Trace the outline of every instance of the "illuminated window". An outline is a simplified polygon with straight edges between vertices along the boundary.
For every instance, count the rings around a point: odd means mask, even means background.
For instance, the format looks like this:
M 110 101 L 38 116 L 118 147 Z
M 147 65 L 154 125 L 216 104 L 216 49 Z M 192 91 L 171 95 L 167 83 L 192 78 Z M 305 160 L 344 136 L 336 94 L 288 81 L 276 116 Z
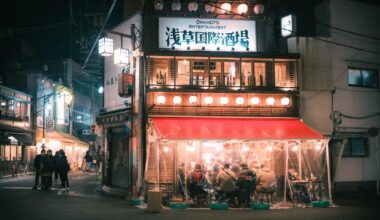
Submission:
M 255 85 L 258 86 L 266 86 L 266 74 L 265 63 L 254 63 L 254 75 Z
M 250 62 L 243 62 L 241 63 L 242 79 L 242 85 L 245 86 L 254 86 L 255 84 L 254 76 L 252 72 L 252 63 Z
M 287 72 L 287 67 L 286 63 L 275 63 L 275 86 L 278 87 L 286 87 L 288 85 Z
M 190 64 L 189 60 L 185 60 L 187 59 L 183 60 L 178 60 L 177 63 L 177 73 L 176 84 L 179 85 L 189 85 L 190 81 Z
M 153 63 L 153 84 L 164 85 L 165 85 L 169 84 L 170 72 L 169 73 L 170 60 L 168 59 L 155 59 Z
M 348 85 L 351 86 L 365 87 L 378 88 L 378 75 L 376 70 L 362 69 L 353 68 L 349 68 L 348 71 Z
M 210 61 L 210 74 L 211 76 L 210 81 L 210 85 L 213 86 L 218 86 L 222 85 L 222 62 L 220 61 Z
M 206 71 L 206 69 L 205 64 L 206 66 L 206 61 L 193 61 L 192 66 L 192 85 L 199 85 L 203 86 L 204 85 L 208 85 L 208 71 Z
M 239 86 L 240 84 L 240 71 L 238 67 L 237 62 L 226 62 L 225 60 L 224 65 L 224 85 L 227 86 Z

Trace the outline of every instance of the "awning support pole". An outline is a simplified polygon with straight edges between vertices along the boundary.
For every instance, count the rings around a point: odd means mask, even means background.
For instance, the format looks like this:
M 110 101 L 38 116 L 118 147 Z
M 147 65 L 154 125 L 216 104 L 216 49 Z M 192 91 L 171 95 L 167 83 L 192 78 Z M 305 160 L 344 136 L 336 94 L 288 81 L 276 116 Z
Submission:
M 301 151 L 302 149 L 301 142 L 299 142 L 298 150 L 297 154 L 298 160 L 299 171 L 298 171 L 299 173 L 299 177 L 301 181 L 302 179 L 302 163 L 301 159 L 302 161 L 301 155 Z
M 326 156 L 327 170 L 328 186 L 329 200 L 330 204 L 333 204 L 332 198 L 331 183 L 331 176 L 330 169 L 330 165 L 329 148 L 328 143 L 325 139 L 324 143 L 325 145 Z
M 285 171 L 284 188 L 284 196 L 283 201 L 285 205 L 286 202 L 287 187 L 288 175 L 288 158 L 289 160 L 288 155 L 288 142 L 285 142 Z
M 156 186 L 158 190 L 160 187 L 160 165 L 159 150 L 159 141 L 156 141 L 156 153 L 157 169 L 157 181 Z

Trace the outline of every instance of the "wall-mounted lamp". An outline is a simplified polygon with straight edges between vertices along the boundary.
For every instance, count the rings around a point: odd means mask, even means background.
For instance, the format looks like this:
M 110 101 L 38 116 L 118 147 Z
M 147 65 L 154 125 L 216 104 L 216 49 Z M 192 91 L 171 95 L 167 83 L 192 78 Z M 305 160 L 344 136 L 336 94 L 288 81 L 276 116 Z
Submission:
M 213 102 L 213 98 L 211 96 L 207 96 L 205 99 L 205 103 L 208 105 L 212 104 Z
M 260 99 L 257 97 L 252 97 L 251 100 L 250 99 L 252 105 L 258 105 L 260 103 Z
M 197 96 L 190 96 L 189 98 L 189 102 L 193 104 L 195 104 L 197 101 Z
M 113 39 L 111 38 L 105 37 L 100 39 L 99 38 L 98 44 L 99 54 L 102 56 L 109 56 L 113 54 Z
M 281 97 L 281 104 L 285 106 L 285 105 L 289 105 L 290 101 L 291 100 L 287 97 L 283 97 L 282 99 Z
M 181 2 L 178 0 L 174 1 L 173 1 L 171 5 L 172 12 L 173 11 L 180 11 L 181 9 Z
M 275 101 L 276 100 L 272 97 L 268 97 L 266 100 L 266 104 L 269 105 L 274 105 Z
M 198 3 L 196 2 L 189 2 L 188 7 L 189 12 L 196 12 L 198 9 Z
M 235 101 L 237 105 L 241 105 L 244 104 L 244 100 L 245 101 L 243 97 L 237 97 Z
M 174 104 L 180 104 L 182 102 L 182 98 L 179 96 L 174 96 L 173 101 Z
M 221 97 L 220 100 L 220 104 L 224 105 L 228 104 L 229 100 L 228 97 Z
M 207 4 L 205 4 L 205 12 L 208 13 L 213 13 L 215 10 L 215 6 Z
M 224 3 L 221 5 L 221 9 L 225 12 L 223 13 L 227 13 L 231 11 L 231 4 L 229 3 Z
M 167 101 L 166 100 L 165 96 L 161 96 L 163 95 L 157 97 L 157 103 L 162 104 L 163 104 Z
M 256 4 L 253 9 L 255 15 L 259 15 L 263 14 L 264 10 L 264 5 L 260 4 Z

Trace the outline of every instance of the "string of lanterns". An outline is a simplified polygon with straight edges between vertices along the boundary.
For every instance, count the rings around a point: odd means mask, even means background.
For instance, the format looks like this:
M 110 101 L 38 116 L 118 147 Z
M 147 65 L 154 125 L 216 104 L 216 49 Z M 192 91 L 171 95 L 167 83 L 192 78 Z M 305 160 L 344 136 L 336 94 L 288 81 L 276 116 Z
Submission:
M 224 2 L 226 3 L 219 4 L 218 8 L 222 9 L 221 10 L 221 13 L 227 14 L 227 13 L 231 12 L 232 7 L 232 3 Z M 240 3 L 236 8 L 236 13 L 241 14 L 245 14 L 247 13 L 249 9 L 248 4 L 244 3 Z M 264 5 L 259 3 L 256 3 L 252 9 L 252 10 L 255 15 L 259 15 L 263 14 L 264 10 Z M 216 10 L 216 6 L 215 8 L 216 3 L 205 3 L 204 6 L 204 11 L 207 13 L 214 13 Z M 192 1 L 187 4 L 187 8 L 189 12 L 195 12 L 199 10 L 199 5 L 196 1 Z M 178 0 L 173 0 L 171 4 L 171 9 L 172 11 L 177 12 L 181 10 L 182 9 L 182 5 L 180 1 Z M 164 9 L 164 1 L 162 0 L 155 0 L 154 3 L 154 9 L 157 11 L 163 11 Z

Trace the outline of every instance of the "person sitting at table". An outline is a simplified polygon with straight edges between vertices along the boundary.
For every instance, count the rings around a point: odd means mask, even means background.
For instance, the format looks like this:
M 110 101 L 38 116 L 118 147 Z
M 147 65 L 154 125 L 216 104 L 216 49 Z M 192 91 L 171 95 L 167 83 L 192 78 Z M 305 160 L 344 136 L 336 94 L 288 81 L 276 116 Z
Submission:
M 207 197 L 207 193 L 205 189 L 206 185 L 207 185 L 207 181 L 204 174 L 201 169 L 201 165 L 200 164 L 196 164 L 194 167 L 194 169 L 190 174 L 188 179 L 187 177 L 187 182 L 190 195 L 190 198 L 194 199 L 205 198 Z
M 273 197 L 277 187 L 277 183 L 276 178 L 274 171 L 271 170 L 264 164 L 260 166 L 260 169 L 258 169 L 256 175 L 257 179 L 256 190 L 257 194 L 264 193 L 262 194 L 270 195 L 270 199 L 272 203 L 274 202 L 274 198 Z
M 220 170 L 217 176 L 217 190 L 221 200 L 227 199 L 230 206 L 235 206 L 236 188 L 235 186 L 236 176 L 234 172 L 230 170 L 230 165 L 226 163 L 223 166 Z

